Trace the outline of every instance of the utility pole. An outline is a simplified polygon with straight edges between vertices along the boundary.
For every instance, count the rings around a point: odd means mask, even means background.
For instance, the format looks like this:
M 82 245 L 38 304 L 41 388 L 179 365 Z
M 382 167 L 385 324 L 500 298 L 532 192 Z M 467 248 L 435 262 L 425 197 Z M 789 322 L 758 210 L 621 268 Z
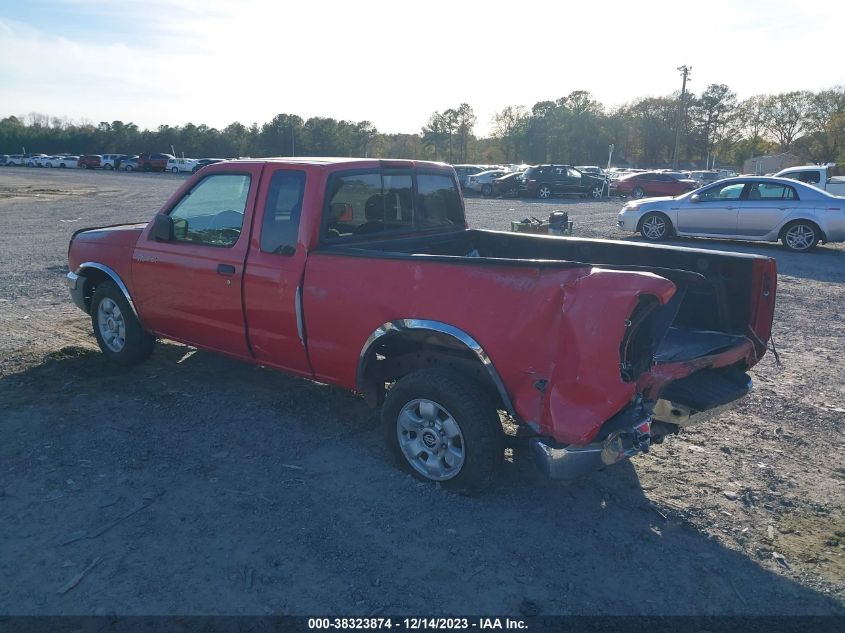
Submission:
M 673 169 L 678 169 L 678 160 L 680 148 L 681 129 L 684 121 L 684 113 L 686 89 L 686 84 L 691 73 L 692 68 L 684 65 L 676 69 L 681 72 L 683 78 L 682 89 L 678 111 L 678 117 L 676 125 L 676 133 L 675 146 L 672 165 Z

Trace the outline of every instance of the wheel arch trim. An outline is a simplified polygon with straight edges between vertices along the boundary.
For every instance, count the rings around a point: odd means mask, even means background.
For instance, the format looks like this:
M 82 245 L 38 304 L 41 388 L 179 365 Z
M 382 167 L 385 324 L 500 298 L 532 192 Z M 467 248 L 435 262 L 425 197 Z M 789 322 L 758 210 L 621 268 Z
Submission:
M 75 273 L 80 276 L 85 276 L 83 272 L 87 269 L 96 269 L 106 274 L 118 287 L 121 291 L 130 307 L 134 316 L 141 324 L 141 320 L 133 300 L 126 285 L 117 273 L 113 269 L 106 265 L 96 262 L 89 261 L 81 264 L 76 268 Z
M 484 348 L 470 335 L 458 327 L 438 321 L 421 319 L 399 319 L 382 324 L 368 337 L 360 352 L 357 371 L 356 382 L 359 391 L 363 391 L 366 367 L 375 343 L 386 336 L 400 335 L 404 332 L 412 330 L 436 332 L 451 337 L 465 346 L 482 364 L 500 396 L 505 409 L 510 415 L 516 417 L 516 413 L 503 381 Z

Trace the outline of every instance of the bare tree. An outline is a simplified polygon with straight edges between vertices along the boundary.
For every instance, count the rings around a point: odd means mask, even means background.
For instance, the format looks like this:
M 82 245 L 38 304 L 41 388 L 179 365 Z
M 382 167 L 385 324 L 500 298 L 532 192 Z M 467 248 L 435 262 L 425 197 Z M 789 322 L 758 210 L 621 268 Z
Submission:
M 770 96 L 766 98 L 763 108 L 764 126 L 772 134 L 779 144 L 782 151 L 788 150 L 795 139 L 804 132 L 812 102 L 812 93 L 805 91 L 793 91 Z

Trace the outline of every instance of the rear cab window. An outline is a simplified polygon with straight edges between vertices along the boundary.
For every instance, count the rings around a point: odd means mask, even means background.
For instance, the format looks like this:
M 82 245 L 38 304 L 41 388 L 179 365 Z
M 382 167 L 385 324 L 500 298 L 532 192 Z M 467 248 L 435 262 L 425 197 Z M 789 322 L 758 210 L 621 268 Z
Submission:
M 374 169 L 335 173 L 329 180 L 323 217 L 321 240 L 326 243 L 351 241 L 365 236 L 398 234 L 419 231 L 465 226 L 463 205 L 457 183 L 450 174 L 412 170 L 384 170 Z

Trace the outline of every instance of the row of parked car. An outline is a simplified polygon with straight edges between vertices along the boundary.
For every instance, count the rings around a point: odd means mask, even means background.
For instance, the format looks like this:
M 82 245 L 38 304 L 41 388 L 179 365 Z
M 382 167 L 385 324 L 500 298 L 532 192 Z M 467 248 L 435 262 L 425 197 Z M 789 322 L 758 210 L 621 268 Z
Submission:
M 729 175 L 713 171 L 681 172 L 666 170 L 626 170 L 618 169 L 606 171 L 596 166 L 574 166 L 558 164 L 545 164 L 533 166 L 521 165 L 498 166 L 454 165 L 464 191 L 487 196 L 521 196 L 545 199 L 566 195 L 597 198 L 615 195 L 637 198 L 652 196 L 673 196 L 682 194 Z
M 187 173 L 193 173 L 207 165 L 225 160 L 218 158 L 205 158 L 201 159 L 181 158 L 165 153 L 144 153 L 135 155 L 125 154 L 89 154 L 79 155 L 65 154 L 49 155 L 41 153 L 0 155 L 0 166 L 16 166 L 58 168 L 74 168 L 116 170 L 129 172 L 133 171 Z

